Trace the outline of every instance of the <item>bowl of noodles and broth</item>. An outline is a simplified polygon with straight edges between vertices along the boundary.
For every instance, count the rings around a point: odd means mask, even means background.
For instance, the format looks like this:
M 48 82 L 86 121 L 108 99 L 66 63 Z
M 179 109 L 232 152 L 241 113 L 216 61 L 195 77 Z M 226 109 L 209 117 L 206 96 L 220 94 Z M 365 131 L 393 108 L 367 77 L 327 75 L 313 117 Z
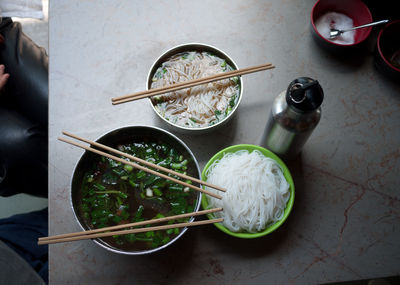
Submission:
M 218 200 L 203 194 L 202 207 L 206 209 L 217 207 L 223 207 L 223 212 L 208 215 L 209 219 L 224 217 L 223 223 L 214 224 L 218 229 L 232 236 L 240 238 L 256 238 L 264 236 L 272 232 L 282 225 L 291 212 L 294 202 L 294 184 L 290 172 L 282 160 L 269 150 L 255 145 L 243 144 L 228 147 L 215 154 L 208 162 L 202 172 L 202 180 L 226 188 L 227 192 L 221 194 L 223 200 Z M 208 190 L 214 192 L 212 188 L 204 187 Z
M 208 132 L 227 123 L 232 117 L 238 107 L 241 100 L 243 89 L 242 77 L 233 77 L 233 78 L 217 81 L 151 97 L 150 102 L 153 109 L 158 116 L 175 130 L 183 133 L 194 134 L 200 134 Z M 158 88 L 185 81 L 209 76 L 220 73 L 238 69 L 238 67 L 230 57 L 218 48 L 209 45 L 198 43 L 189 43 L 180 45 L 170 49 L 161 55 L 155 62 L 151 68 L 147 80 L 147 89 Z
M 87 230 L 129 223 L 198 211 L 200 205 L 201 193 L 181 185 L 96 154 L 85 152 L 80 159 L 75 168 L 71 184 L 71 202 L 76 219 L 83 230 Z M 188 147 L 178 138 L 169 132 L 155 127 L 143 126 L 132 126 L 114 130 L 100 137 L 97 142 L 104 144 L 135 156 L 196 178 L 200 178 L 200 169 L 196 159 Z M 104 248 L 113 252 L 128 255 L 139 255 L 153 253 L 169 246 L 183 235 L 187 228 L 166 230 L 123 235 L 94 239 L 95 243 Z M 195 219 L 192 217 L 188 219 L 174 220 L 167 223 L 191 222 Z M 190 181 L 175 177 L 180 180 L 192 184 Z

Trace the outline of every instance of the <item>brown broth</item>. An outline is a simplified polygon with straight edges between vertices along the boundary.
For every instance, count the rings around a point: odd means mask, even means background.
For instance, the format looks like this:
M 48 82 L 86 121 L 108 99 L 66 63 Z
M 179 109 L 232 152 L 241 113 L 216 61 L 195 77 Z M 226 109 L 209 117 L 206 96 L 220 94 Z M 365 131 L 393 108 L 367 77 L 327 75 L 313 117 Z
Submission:
M 90 229 L 153 219 L 161 216 L 169 216 L 194 211 L 198 195 L 193 189 L 185 189 L 180 185 L 140 171 L 117 163 L 102 157 L 93 156 L 91 169 L 85 174 L 81 183 L 81 191 L 78 196 L 78 213 L 85 226 Z M 148 139 L 128 144 L 115 146 L 126 152 L 155 163 L 164 162 L 166 168 L 176 167 L 175 171 L 184 172 L 191 176 L 198 177 L 196 166 L 189 154 L 177 150 L 170 145 L 160 142 L 155 142 Z M 171 241 L 180 233 L 182 229 L 167 232 L 163 231 L 130 235 L 122 235 L 118 237 L 110 237 L 102 238 L 100 242 L 117 249 L 127 251 L 136 251 L 147 250 L 161 246 Z M 148 188 L 152 189 L 153 197 L 146 195 Z M 143 205 L 143 210 L 139 218 L 135 217 L 138 213 Z

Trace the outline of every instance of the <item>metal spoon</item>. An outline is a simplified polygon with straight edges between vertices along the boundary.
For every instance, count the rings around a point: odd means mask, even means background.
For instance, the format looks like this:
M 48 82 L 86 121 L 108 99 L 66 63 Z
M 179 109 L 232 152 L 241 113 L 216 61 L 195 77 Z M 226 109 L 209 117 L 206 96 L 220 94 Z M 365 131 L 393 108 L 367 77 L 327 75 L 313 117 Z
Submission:
M 375 22 L 374 22 L 367 24 L 356 27 L 354 27 L 350 29 L 339 30 L 337 29 L 330 29 L 330 34 L 329 39 L 333 39 L 337 37 L 343 33 L 346 32 L 354 30 L 361 28 L 377 25 L 386 23 L 390 20 L 383 20 Z

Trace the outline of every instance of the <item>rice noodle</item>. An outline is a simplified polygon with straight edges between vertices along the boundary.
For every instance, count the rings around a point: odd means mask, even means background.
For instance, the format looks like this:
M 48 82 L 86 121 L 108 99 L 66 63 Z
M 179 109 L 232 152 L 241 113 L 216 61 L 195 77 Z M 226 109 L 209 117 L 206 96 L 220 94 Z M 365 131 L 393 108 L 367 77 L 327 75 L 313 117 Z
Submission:
M 240 88 L 236 77 L 234 80 L 230 79 L 221 80 L 198 86 L 164 94 L 153 99 L 153 103 L 157 111 L 168 120 L 175 124 L 186 127 L 205 127 L 216 123 L 228 115 L 238 100 Z M 151 88 L 157 88 L 181 82 L 200 78 L 232 70 L 234 69 L 222 59 L 206 52 L 197 52 L 193 51 L 176 54 L 170 58 L 159 67 L 153 76 Z
M 250 153 L 245 150 L 234 153 L 227 153 L 221 159 L 214 162 L 208 169 L 206 173 L 207 178 L 207 182 L 226 188 L 228 191 L 222 194 L 222 200 L 208 196 L 209 208 L 222 207 L 223 211 L 215 214 L 215 216 L 224 218 L 223 225 L 233 232 L 239 232 L 244 231 L 252 233 L 261 231 L 271 224 L 282 219 L 287 202 L 290 196 L 289 186 L 278 163 L 274 160 L 266 157 L 260 152 L 256 150 Z M 217 193 L 213 188 L 205 187 L 210 191 Z

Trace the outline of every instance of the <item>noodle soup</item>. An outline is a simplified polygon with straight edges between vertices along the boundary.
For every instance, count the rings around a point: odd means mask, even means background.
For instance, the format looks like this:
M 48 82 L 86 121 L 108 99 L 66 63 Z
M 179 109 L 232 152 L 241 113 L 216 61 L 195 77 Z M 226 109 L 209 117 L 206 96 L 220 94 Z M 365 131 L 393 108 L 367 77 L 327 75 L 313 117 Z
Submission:
M 163 120 L 180 130 L 184 129 L 189 130 L 203 130 L 210 129 L 228 120 L 237 108 L 241 98 L 242 88 L 242 81 L 240 77 L 233 77 L 228 79 L 213 82 L 155 96 L 151 98 L 153 108 Z M 236 65 L 227 56 L 217 49 L 209 46 L 198 44 L 187 44 L 172 49 L 168 51 L 158 59 L 151 69 L 148 79 L 148 89 L 158 88 L 213 75 L 237 69 Z
M 94 229 L 158 218 L 197 211 L 199 206 L 201 195 L 196 191 L 160 177 L 93 153 L 85 153 L 80 160 L 74 172 L 71 197 L 74 211 L 83 229 Z M 199 177 L 198 165 L 192 153 L 178 138 L 163 130 L 152 127 L 137 126 L 119 129 L 107 134 L 98 140 L 98 142 L 112 147 L 145 160 L 194 177 Z M 177 239 L 185 232 L 187 228 L 175 228 L 168 230 L 113 236 L 96 239 L 95 242 L 107 249 L 115 252 L 127 254 L 143 254 L 150 253 L 165 247 Z M 193 218 L 176 220 L 168 223 L 192 222 Z M 174 177 L 187 183 L 192 184 L 192 182 L 178 177 Z

